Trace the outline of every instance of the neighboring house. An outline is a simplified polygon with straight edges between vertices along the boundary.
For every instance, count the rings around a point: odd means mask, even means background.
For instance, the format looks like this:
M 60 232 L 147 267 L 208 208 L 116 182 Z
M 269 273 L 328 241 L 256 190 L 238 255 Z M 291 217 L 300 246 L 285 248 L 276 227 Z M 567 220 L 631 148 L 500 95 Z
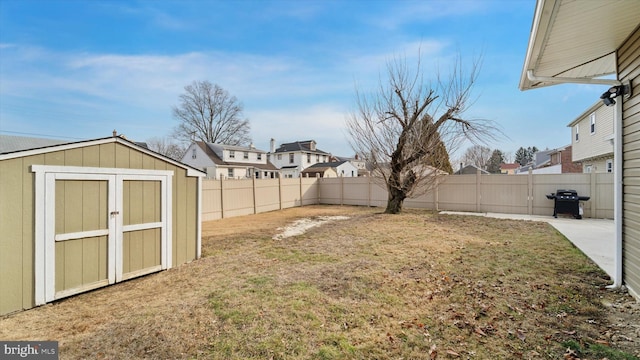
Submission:
M 573 146 L 569 145 L 564 147 L 555 149 L 550 153 L 550 163 L 549 167 L 560 167 L 560 173 L 582 173 L 582 163 L 578 162 L 574 162 L 572 159 L 572 147 Z
M 282 176 L 286 178 L 295 178 L 299 177 L 303 170 L 317 163 L 325 163 L 330 162 L 331 154 L 318 149 L 315 140 L 299 141 L 281 144 L 276 150 L 275 145 L 275 140 L 271 138 L 271 150 L 269 154 L 269 161 L 279 169 Z
M 582 172 L 587 173 L 595 172 L 598 173 L 613 172 L 614 154 L 614 148 L 613 144 L 614 136 L 614 107 L 606 106 L 599 100 L 591 107 L 567 125 L 571 130 L 573 152 L 572 157 L 573 161 L 582 163 Z
M 0 135 L 0 153 L 6 153 L 28 149 L 33 149 L 45 147 L 55 145 L 73 142 L 72 140 L 51 139 L 45 138 L 40 138 L 17 136 L 4 135 Z
M 348 161 L 357 168 L 357 176 L 367 176 L 371 173 L 370 172 L 367 168 L 367 166 L 366 161 L 357 154 L 352 158 L 346 157 L 341 157 L 337 156 L 332 158 L 332 161 L 341 161 L 345 160 Z
M 503 174 L 507 174 L 511 175 L 515 174 L 515 172 L 520 166 L 520 164 L 516 163 L 503 163 L 501 164 L 500 165 L 500 173 Z
M 278 178 L 278 169 L 273 165 L 267 161 L 267 153 L 252 146 L 246 147 L 217 144 L 198 141 L 190 145 L 182 159 L 182 162 L 195 168 L 201 169 L 207 173 L 207 178 L 222 179 L 269 178 Z
M 532 161 L 522 166 L 515 170 L 515 174 L 527 174 L 531 168 L 535 174 L 535 170 L 550 165 L 551 158 L 550 154 L 555 151 L 554 149 L 550 150 L 548 149 L 546 150 L 540 150 L 534 153 Z M 559 168 L 557 172 L 559 174 Z
M 608 1 L 605 6 L 599 1 L 549 0 L 537 0 L 527 51 L 519 85 L 520 90 L 528 90 L 564 83 L 586 83 L 592 86 L 602 86 L 604 100 L 614 108 L 614 205 L 615 239 L 611 245 L 615 247 L 615 272 L 611 288 L 619 288 L 624 285 L 631 294 L 640 300 L 640 199 L 637 195 L 640 191 L 640 141 L 638 134 L 640 127 L 640 39 L 640 1 Z M 609 96 L 615 93 L 620 95 L 613 99 Z M 603 78 L 612 74 L 615 78 Z
M 113 137 L 43 146 L 43 142 L 21 139 L 20 146 L 9 147 L 5 137 L 0 138 L 0 260 L 0 315 L 27 309 L 69 296 L 180 265 L 200 257 L 201 222 L 200 209 L 202 172 L 149 150 L 121 137 Z
M 572 149 L 571 145 L 565 146 L 550 150 L 546 150 L 540 154 L 537 158 L 545 157 L 543 158 L 547 159 L 543 161 L 533 169 L 532 174 L 551 174 L 574 173 L 582 173 L 582 166 L 580 162 L 576 163 L 572 161 Z
M 332 178 L 338 177 L 337 173 L 335 168 L 326 165 L 330 163 L 319 163 L 311 166 L 302 171 L 302 177 L 307 177 L 312 178 L 316 177 L 325 178 Z
M 323 163 L 318 163 L 311 166 L 302 171 L 302 176 L 315 177 L 317 173 L 322 177 L 358 177 L 358 168 L 351 163 L 352 162 L 345 160 L 333 162 Z M 333 171 L 329 171 L 330 168 Z
M 463 167 L 461 164 L 461 168 L 458 171 L 454 172 L 454 175 L 477 174 L 479 170 L 480 174 L 489 174 L 489 172 L 485 170 L 481 169 L 474 165 L 467 165 Z

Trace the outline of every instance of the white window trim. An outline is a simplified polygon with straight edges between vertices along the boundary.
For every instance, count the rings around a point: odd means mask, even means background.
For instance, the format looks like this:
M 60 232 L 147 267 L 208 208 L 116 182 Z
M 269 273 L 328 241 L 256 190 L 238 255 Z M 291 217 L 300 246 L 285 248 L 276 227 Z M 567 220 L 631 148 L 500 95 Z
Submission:
M 170 204 L 172 199 L 172 183 L 173 171 L 65 166 L 31 165 L 31 171 L 35 173 L 35 213 L 34 276 L 35 284 L 34 299 L 36 305 L 42 305 L 53 300 L 124 280 L 133 276 L 122 276 L 122 255 L 123 233 L 137 229 L 138 225 L 122 226 L 122 216 L 109 216 L 107 233 L 108 237 L 108 280 L 85 285 L 55 293 L 55 242 L 93 234 L 94 231 L 64 234 L 56 238 L 55 231 L 55 180 L 106 180 L 108 185 L 108 213 L 122 212 L 123 180 L 143 180 L 160 181 L 162 198 L 161 222 L 139 225 L 156 227 L 159 223 L 161 230 L 161 266 L 142 272 L 147 273 L 172 267 L 172 208 Z
M 596 116 L 595 112 L 593 113 L 591 113 L 589 118 L 590 120 L 589 126 L 590 132 L 591 136 L 592 135 L 596 133 Z

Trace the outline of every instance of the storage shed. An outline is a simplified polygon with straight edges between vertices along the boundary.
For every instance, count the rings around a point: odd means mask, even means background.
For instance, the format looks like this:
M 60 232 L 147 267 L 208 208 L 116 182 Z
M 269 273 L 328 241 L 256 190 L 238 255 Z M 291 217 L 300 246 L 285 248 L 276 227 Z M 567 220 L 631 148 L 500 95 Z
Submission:
M 172 267 L 199 258 L 201 242 L 200 208 L 202 172 L 147 149 L 121 137 L 106 138 L 0 153 L 0 290 L 0 315 L 34 307 L 61 298 Z

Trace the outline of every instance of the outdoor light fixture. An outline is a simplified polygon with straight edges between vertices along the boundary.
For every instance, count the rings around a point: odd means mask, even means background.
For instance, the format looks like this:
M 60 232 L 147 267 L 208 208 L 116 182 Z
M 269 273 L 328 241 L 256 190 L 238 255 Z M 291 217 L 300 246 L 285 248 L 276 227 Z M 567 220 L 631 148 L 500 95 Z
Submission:
M 612 106 L 616 103 L 615 98 L 622 95 L 631 95 L 631 85 L 629 81 L 625 84 L 611 87 L 604 93 L 600 97 L 606 106 Z

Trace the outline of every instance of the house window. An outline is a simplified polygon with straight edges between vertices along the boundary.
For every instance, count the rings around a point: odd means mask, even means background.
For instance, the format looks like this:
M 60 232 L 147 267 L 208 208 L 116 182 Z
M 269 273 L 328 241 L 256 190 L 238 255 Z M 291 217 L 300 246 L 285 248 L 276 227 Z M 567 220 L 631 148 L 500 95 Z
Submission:
M 612 173 L 613 171 L 613 161 L 611 160 L 607 160 L 606 163 L 606 172 L 608 173 Z
M 292 164 L 294 163 L 294 153 L 290 153 L 289 156 L 289 163 Z
M 248 152 L 244 152 L 243 155 L 243 159 L 248 160 L 249 158 L 249 154 Z
M 311 161 L 311 155 L 309 152 L 307 155 L 307 163 L 310 163 Z
M 320 162 L 320 156 L 318 153 L 316 156 L 316 162 Z
M 585 165 L 584 169 L 584 173 L 591 173 L 592 171 L 592 165 Z
M 277 160 L 282 160 L 282 154 L 278 154 L 277 156 Z
M 233 177 L 234 179 L 234 170 L 233 168 L 229 168 L 228 171 L 228 178 L 232 179 Z
M 192 153 L 192 159 L 196 159 L 196 148 L 193 148 Z
M 579 140 L 579 125 L 578 123 L 575 127 L 575 141 L 578 142 Z
M 262 160 L 262 155 L 263 154 L 259 153 L 257 155 L 257 160 Z
M 590 116 L 590 133 L 593 134 L 595 133 L 595 127 L 596 117 L 595 113 L 592 113 Z
M 327 156 L 325 155 L 323 155 L 323 162 L 327 162 Z
M 229 152 L 229 158 L 235 158 L 235 151 L 231 150 Z

